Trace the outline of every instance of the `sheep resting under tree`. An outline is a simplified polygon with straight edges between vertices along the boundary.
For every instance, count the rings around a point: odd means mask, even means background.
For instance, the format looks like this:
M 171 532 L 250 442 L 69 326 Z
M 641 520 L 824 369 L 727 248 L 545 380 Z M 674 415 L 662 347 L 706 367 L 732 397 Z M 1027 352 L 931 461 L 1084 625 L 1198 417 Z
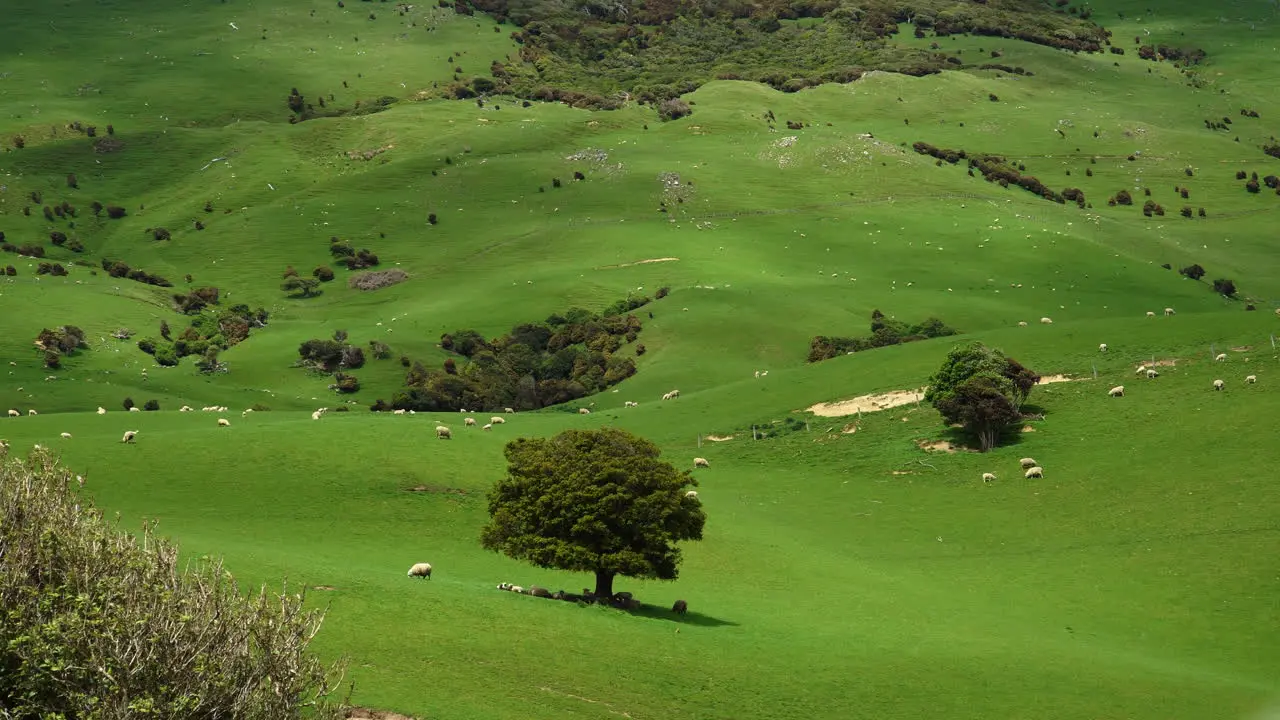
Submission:
M 960 424 L 979 440 L 981 452 L 986 452 L 996 445 L 1007 426 L 1021 419 L 1021 409 L 1040 376 L 999 351 L 976 342 L 952 350 L 937 373 L 931 379 L 924 399 L 939 411 L 947 424 Z
M 596 574 L 595 597 L 612 597 L 615 576 L 676 580 L 681 556 L 676 542 L 701 539 L 706 516 L 698 498 L 686 496 L 686 488 L 698 484 L 691 474 L 660 460 L 656 445 L 620 429 L 606 428 L 598 430 L 568 430 L 552 438 L 521 438 L 507 444 L 508 476 L 496 483 L 488 496 L 490 519 L 480 535 L 485 548 L 540 567 Z

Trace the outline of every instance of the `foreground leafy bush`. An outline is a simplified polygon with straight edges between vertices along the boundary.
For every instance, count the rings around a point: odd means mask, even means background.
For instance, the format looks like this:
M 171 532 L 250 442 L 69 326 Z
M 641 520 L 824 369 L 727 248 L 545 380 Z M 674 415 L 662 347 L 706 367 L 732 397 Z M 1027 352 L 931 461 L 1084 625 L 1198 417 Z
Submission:
M 119 529 L 71 488 L 76 479 L 48 450 L 35 450 L 24 464 L 0 449 L 0 703 L 5 717 L 72 718 L 154 717 L 181 720 L 215 717 L 274 720 L 308 717 L 323 720 L 342 717 L 341 706 L 329 699 L 340 679 L 341 663 L 327 669 L 307 650 L 323 619 L 323 613 L 304 610 L 302 595 L 261 591 L 243 596 L 218 560 L 178 568 L 178 549 L 145 524 L 137 538 Z

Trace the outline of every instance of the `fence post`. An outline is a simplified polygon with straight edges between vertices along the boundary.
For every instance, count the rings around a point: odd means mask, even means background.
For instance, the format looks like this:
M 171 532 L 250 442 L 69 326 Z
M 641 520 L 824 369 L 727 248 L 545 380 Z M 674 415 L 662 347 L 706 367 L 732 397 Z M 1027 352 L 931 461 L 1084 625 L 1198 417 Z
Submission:
M 806 428 L 806 432 L 810 431 L 810 425 L 808 421 L 807 420 L 805 424 Z
M 1276 339 L 1274 334 L 1273 333 L 1270 337 L 1271 343 L 1274 351 L 1276 348 Z
M 1098 376 L 1098 372 L 1095 364 L 1092 365 L 1093 379 L 1095 379 L 1096 380 Z
M 697 447 L 700 448 L 702 447 L 702 437 L 700 433 L 697 437 Z
M 759 439 L 757 435 L 756 427 L 753 423 L 752 430 L 753 436 L 753 440 L 757 440 Z

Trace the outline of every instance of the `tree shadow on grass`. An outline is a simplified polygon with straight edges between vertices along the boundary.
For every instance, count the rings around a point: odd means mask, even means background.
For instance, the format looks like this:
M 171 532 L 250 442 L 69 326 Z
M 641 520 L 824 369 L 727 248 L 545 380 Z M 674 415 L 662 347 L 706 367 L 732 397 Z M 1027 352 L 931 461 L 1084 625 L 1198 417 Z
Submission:
M 695 612 L 689 611 L 682 615 L 677 614 L 666 608 L 652 605 L 642 604 L 639 609 L 629 611 L 630 615 L 651 619 L 706 627 L 739 626 L 736 622 L 721 619 Z

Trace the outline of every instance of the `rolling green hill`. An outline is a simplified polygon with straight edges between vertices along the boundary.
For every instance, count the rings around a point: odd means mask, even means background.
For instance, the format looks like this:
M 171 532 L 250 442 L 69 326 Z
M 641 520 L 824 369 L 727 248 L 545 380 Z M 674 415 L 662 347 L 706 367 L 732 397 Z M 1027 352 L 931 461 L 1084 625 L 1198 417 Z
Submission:
M 19 456 L 33 443 L 57 447 L 97 503 L 131 527 L 155 517 L 190 557 L 221 554 L 244 588 L 284 578 L 330 612 L 315 645 L 325 658 L 349 655 L 354 703 L 426 717 L 839 718 L 1247 718 L 1279 703 L 1274 557 L 1280 546 L 1270 449 L 1277 417 L 1279 270 L 1272 244 L 1280 160 L 1262 152 L 1277 133 L 1272 5 L 1094 2 L 1091 16 L 1125 52 L 1074 52 L 1010 37 L 936 33 L 919 20 L 830 49 L 800 31 L 837 22 L 816 5 L 789 19 L 768 4 L 645 23 L 653 53 L 624 44 L 593 60 L 563 35 L 571 17 L 502 5 L 504 20 L 420 4 L 293 2 L 183 6 L 115 0 L 28 8 L 0 51 L 0 230 L 13 249 L 39 244 L 43 259 L 0 252 L 0 336 L 0 411 L 0 434 Z M 500 581 L 577 590 L 588 578 L 519 564 L 479 548 L 488 487 L 504 472 L 502 445 L 513 438 L 615 424 L 655 441 L 678 468 L 708 458 L 696 475 L 708 518 L 704 541 L 687 545 L 678 582 L 618 581 L 647 605 L 635 614 L 495 592 Z M 441 335 L 472 328 L 490 339 L 578 306 L 593 311 L 665 287 L 671 293 L 635 311 L 643 329 L 616 352 L 636 362 L 634 377 L 568 404 L 514 415 L 491 432 L 463 428 L 460 413 L 370 413 L 403 389 L 408 364 L 469 363 L 441 347 Z M 923 386 L 955 343 L 978 339 L 1043 374 L 1074 378 L 1035 388 L 1024 429 L 990 454 L 923 447 L 963 441 L 927 404 L 839 417 L 814 414 L 815 404 Z M 137 347 L 167 323 L 177 339 L 197 316 L 178 313 L 172 296 L 218 287 L 217 313 L 240 303 L 269 317 L 219 356 L 227 371 L 201 374 L 192 355 L 167 368 Z M 867 335 L 873 310 L 911 324 L 935 316 L 962 334 L 806 363 L 811 337 Z M 338 396 L 331 375 L 296 367 L 299 345 L 340 331 L 356 346 L 386 342 L 392 354 L 351 371 L 362 389 Z M 357 291 L 329 248 L 335 236 L 409 276 L 391 288 Z M 734 73 L 699 59 L 685 22 L 720 37 L 738 23 L 754 28 Z M 1080 189 L 1086 207 L 987 181 L 965 160 L 991 154 L 1055 192 Z M 874 53 L 857 78 L 783 93 L 757 74 L 795 69 L 784 81 L 842 66 L 844 53 Z M 82 327 L 88 345 L 49 369 L 33 341 L 43 328 Z M 609 111 L 534 100 L 541 86 L 634 98 Z M 1078 27 L 1080 11 L 990 0 L 988 10 Z M 307 278 L 320 265 L 337 273 L 315 298 L 288 297 L 280 288 L 287 267 Z M 628 25 L 583 3 L 582 43 Z M 681 81 L 692 114 L 664 122 L 655 107 Z M 1196 64 L 1140 58 L 1140 46 L 1205 50 Z M 104 258 L 165 278 L 169 288 L 109 275 Z M 478 77 L 496 81 L 480 101 L 443 99 Z M 916 142 L 967 153 L 955 165 L 915 151 Z M 425 559 L 437 568 L 430 583 L 406 581 L 403 569 Z M 1030 455 L 1046 468 L 1043 480 L 1023 480 L 1017 460 Z M 938 72 L 906 74 L 901 58 L 932 58 Z M 160 411 L 124 414 L 124 399 L 159 402 Z M 228 406 L 231 428 L 218 428 L 208 405 Z M 691 606 L 683 620 L 665 610 L 679 597 Z M 1199 282 L 1177 272 L 1196 263 L 1208 271 Z M 1234 298 L 1213 291 L 1218 278 L 1235 282 Z M 454 427 L 452 442 L 434 440 L 438 422 Z M 63 265 L 67 275 L 36 274 L 41 263 Z M 290 112 L 294 88 L 312 108 Z M 1158 380 L 1133 370 L 1158 360 Z M 770 55 L 785 36 L 795 54 Z M 788 29 L 765 32 L 769 12 Z M 1123 189 L 1134 204 L 1107 204 Z

